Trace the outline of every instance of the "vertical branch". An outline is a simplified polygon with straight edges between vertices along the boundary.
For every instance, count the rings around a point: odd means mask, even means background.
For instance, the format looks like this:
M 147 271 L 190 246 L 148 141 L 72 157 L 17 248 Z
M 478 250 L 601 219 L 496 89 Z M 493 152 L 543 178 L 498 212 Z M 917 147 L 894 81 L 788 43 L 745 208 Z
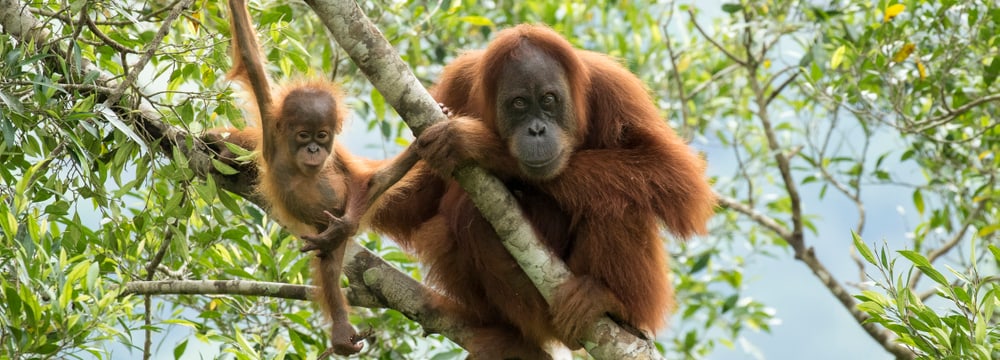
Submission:
M 764 131 L 768 147 L 772 153 L 791 203 L 792 229 L 792 236 L 786 239 L 793 248 L 798 256 L 805 251 L 803 231 L 801 198 L 794 179 L 788 157 L 777 140 L 767 107 L 768 97 L 758 78 L 758 61 L 750 59 L 748 68 L 748 81 L 757 107 L 756 114 Z M 751 49 L 747 48 L 748 54 Z
M 158 250 L 145 268 L 147 272 L 145 281 L 152 281 L 156 271 L 162 262 L 172 241 L 174 234 L 175 233 L 168 228 L 163 240 Z M 146 311 L 144 315 L 145 331 L 146 336 L 143 347 L 143 359 L 147 360 L 151 358 L 152 354 L 151 350 L 152 346 L 152 333 L 153 329 L 152 320 L 152 306 L 151 295 L 144 295 L 144 307 Z M 182 195 L 181 203 L 186 203 L 188 195 L 186 191 Z M 184 181 L 183 186 L 187 186 L 190 184 Z
M 677 91 L 677 96 L 681 112 L 682 125 L 685 130 L 683 135 L 687 136 L 687 131 L 690 121 L 690 115 L 687 106 L 688 99 L 684 87 L 684 82 L 677 65 L 677 58 L 679 55 L 674 51 L 670 37 L 666 37 L 664 41 L 671 64 L 671 72 L 675 80 Z M 663 26 L 663 33 L 669 33 L 669 27 L 674 17 L 676 4 L 670 3 L 671 8 L 667 18 Z
M 866 211 L 861 198 L 861 178 L 864 172 L 863 168 L 866 161 L 871 139 L 869 132 L 865 130 L 865 139 L 862 151 L 862 157 L 858 162 L 862 169 L 853 176 L 854 187 L 853 192 L 849 186 L 834 177 L 824 165 L 827 158 L 827 151 L 840 118 L 839 103 L 829 110 L 832 117 L 826 130 L 821 144 L 817 148 L 810 140 L 810 147 L 819 155 L 814 163 L 810 161 L 810 165 L 818 169 L 824 180 L 853 202 L 858 212 L 858 220 L 854 230 L 855 234 L 862 234 L 866 224 Z M 859 270 L 859 282 L 863 283 L 867 280 L 866 269 L 866 263 L 859 255 L 856 248 L 853 243 L 849 245 L 849 255 Z

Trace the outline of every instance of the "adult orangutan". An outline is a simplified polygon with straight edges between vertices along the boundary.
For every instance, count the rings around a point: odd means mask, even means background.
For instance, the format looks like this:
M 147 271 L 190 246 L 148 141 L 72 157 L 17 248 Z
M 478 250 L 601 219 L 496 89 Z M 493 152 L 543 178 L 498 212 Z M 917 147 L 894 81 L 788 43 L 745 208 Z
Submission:
M 674 304 L 667 257 L 659 228 L 661 222 L 675 237 L 684 238 L 704 232 L 716 202 L 705 176 L 705 164 L 663 121 L 641 81 L 606 55 L 576 49 L 551 29 L 541 26 L 522 25 L 500 32 L 485 50 L 466 53 L 447 66 L 432 93 L 457 116 L 433 126 L 420 135 L 413 146 L 425 161 L 372 210 L 372 225 L 415 252 L 428 269 L 428 279 L 446 295 L 436 300 L 438 308 L 461 316 L 474 325 L 472 340 L 466 346 L 473 359 L 547 358 L 546 345 L 555 340 L 579 349 L 578 338 L 598 317 L 605 314 L 648 333 L 662 327 Z M 557 290 L 549 307 L 463 191 L 449 176 L 456 167 L 475 163 L 496 175 L 513 193 L 541 241 L 572 270 L 573 278 Z

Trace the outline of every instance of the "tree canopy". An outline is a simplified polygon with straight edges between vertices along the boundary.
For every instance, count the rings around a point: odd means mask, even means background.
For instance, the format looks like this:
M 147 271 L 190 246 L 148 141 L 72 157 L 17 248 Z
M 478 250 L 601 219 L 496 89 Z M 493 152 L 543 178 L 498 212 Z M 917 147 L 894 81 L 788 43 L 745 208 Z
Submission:
M 679 309 L 655 343 L 664 358 L 783 357 L 766 345 L 779 327 L 794 327 L 791 304 L 845 320 L 853 340 L 871 358 L 997 358 L 1000 354 L 1000 329 L 995 308 L 1000 304 L 997 191 L 1000 99 L 1000 6 L 992 1 L 843 1 L 822 4 L 805 1 L 681 2 L 618 1 L 362 2 L 360 6 L 421 84 L 432 86 L 442 67 L 464 50 L 482 48 L 497 30 L 524 22 L 548 24 L 578 47 L 617 57 L 646 83 L 668 123 L 706 157 L 720 204 L 710 235 L 685 242 L 668 240 Z M 129 2 L 0 0 L 0 293 L 0 358 L 294 358 L 316 358 L 328 345 L 320 311 L 309 299 L 309 255 L 299 254 L 300 241 L 269 219 L 243 176 L 214 158 L 197 136 L 209 127 L 253 125 L 235 87 L 223 78 L 230 66 L 228 17 L 224 2 Z M 401 114 L 434 117 L 427 108 L 401 108 L 390 89 L 365 76 L 332 23 L 340 20 L 323 9 L 342 1 L 316 0 L 307 3 L 250 2 L 272 76 L 283 80 L 318 75 L 340 83 L 353 111 L 348 130 L 336 138 L 361 156 L 385 159 L 414 139 Z M 463 323 L 425 311 L 419 263 L 387 239 L 368 232 L 357 237 L 345 270 L 355 326 L 373 329 L 362 358 L 462 358 Z M 838 338 L 828 338 L 823 348 L 797 350 L 833 360 L 851 355 Z M 789 348 L 805 337 L 832 336 L 832 325 L 806 323 L 798 338 L 775 338 Z M 764 262 L 781 264 L 783 271 L 767 271 Z M 776 287 L 783 289 L 776 297 L 760 296 Z M 232 176 L 206 176 L 211 170 Z

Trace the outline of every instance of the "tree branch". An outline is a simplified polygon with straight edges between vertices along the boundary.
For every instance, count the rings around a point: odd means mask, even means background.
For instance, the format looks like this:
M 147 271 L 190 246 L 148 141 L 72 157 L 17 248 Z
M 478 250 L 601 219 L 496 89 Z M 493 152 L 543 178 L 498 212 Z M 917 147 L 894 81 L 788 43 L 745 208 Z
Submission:
M 774 232 L 780 237 L 784 239 L 792 236 L 790 231 L 785 226 L 780 224 L 774 219 L 753 209 L 747 205 L 738 200 L 716 193 L 716 196 L 720 204 L 725 207 L 743 214 L 747 216 L 752 220 Z
M 984 209 L 987 202 L 984 200 L 979 203 L 966 217 L 960 227 L 959 231 L 940 247 L 930 252 L 927 256 L 928 262 L 932 263 L 945 254 L 951 251 L 965 236 L 973 221 L 978 217 L 980 212 Z M 924 272 L 919 269 L 914 267 L 913 273 L 908 284 L 909 289 L 915 289 Z
M 696 17 L 693 10 L 688 10 L 689 17 L 691 22 L 702 36 L 712 44 L 716 48 L 725 54 L 729 58 L 741 66 L 746 67 L 749 65 L 748 60 L 740 58 L 730 52 L 724 47 L 707 34 L 707 33 L 696 20 L 695 17 Z
M 165 280 L 163 281 L 136 281 L 125 283 L 121 296 L 134 295 L 228 295 L 259 296 L 298 300 L 312 300 L 315 287 L 311 286 L 282 283 L 239 280 Z
M 371 252 L 352 242 L 345 256 L 345 264 L 344 273 L 350 281 L 350 287 L 344 290 L 346 296 L 351 305 L 369 308 L 388 308 L 396 310 L 420 324 L 426 333 L 439 333 L 460 344 L 464 343 L 469 337 L 468 325 L 458 318 L 434 310 L 428 300 L 432 291 Z M 141 281 L 129 282 L 124 285 L 122 295 L 225 295 L 260 296 L 296 300 L 313 300 L 317 287 L 282 283 L 239 280 L 168 280 L 166 281 Z
M 687 105 L 688 99 L 684 87 L 684 80 L 678 68 L 677 57 L 681 55 L 674 52 L 671 39 L 665 36 L 664 42 L 671 65 L 671 72 L 676 83 L 677 89 L 677 100 L 680 106 L 682 121 L 685 130 L 684 135 L 689 136 L 687 129 L 690 125 L 690 119 L 689 110 Z M 674 17 L 676 11 L 671 9 L 665 22 L 662 26 L 663 33 L 669 33 L 669 27 Z
M 892 332 L 868 321 L 870 316 L 856 307 L 856 301 L 815 256 L 814 249 L 805 245 L 801 198 L 790 164 L 790 156 L 783 151 L 777 137 L 767 108 L 772 98 L 767 93 L 767 85 L 761 83 L 759 76 L 761 61 L 752 57 L 753 51 L 750 31 L 748 26 L 745 30 L 744 50 L 749 55 L 743 64 L 748 72 L 748 80 L 756 108 L 756 114 L 764 131 L 768 147 L 776 163 L 791 204 L 791 233 L 782 238 L 794 249 L 795 258 L 805 263 L 808 267 L 832 294 L 852 315 L 865 331 L 885 349 L 900 359 L 911 359 L 916 356 L 911 350 L 897 343 Z M 750 23 L 750 13 L 744 10 L 745 22 Z
M 946 109 L 946 113 L 935 117 L 930 118 L 922 122 L 918 128 L 909 131 L 913 133 L 921 133 L 930 129 L 944 124 L 984 103 L 1000 100 L 1000 94 L 990 94 L 970 101 L 967 103 L 955 109 Z
M 349 280 L 349 291 L 346 296 L 351 305 L 375 308 L 387 308 L 399 311 L 412 320 L 420 324 L 426 333 L 438 333 L 461 345 L 469 339 L 468 325 L 458 318 L 435 310 L 429 303 L 433 290 L 418 282 L 382 259 L 367 249 L 351 240 L 345 254 L 343 271 Z M 161 147 L 169 157 L 171 148 L 178 148 L 189 159 L 191 168 L 200 176 L 213 176 L 220 187 L 241 196 L 262 208 L 267 208 L 264 201 L 253 189 L 256 172 L 246 172 L 228 176 L 212 175 L 211 160 L 213 156 L 198 138 L 189 139 L 202 146 L 192 149 L 184 145 L 190 137 L 184 130 L 167 125 L 156 119 L 142 117 L 137 123 L 143 125 L 152 134 L 167 134 L 161 141 Z M 267 294 L 255 294 L 262 296 L 271 296 Z
M 692 99 L 703 91 L 707 89 L 712 85 L 717 84 L 719 80 L 729 75 L 739 69 L 741 67 L 737 64 L 732 64 L 728 66 L 713 73 L 709 79 L 699 84 L 692 89 L 687 95 L 687 99 Z
M 783 90 L 788 85 L 791 83 L 802 73 L 797 67 L 793 68 L 790 67 L 783 70 L 777 74 L 772 79 L 772 80 L 777 78 L 777 75 L 789 69 L 793 69 L 796 71 L 791 75 L 776 88 L 770 94 L 765 102 L 765 105 L 769 105 Z
M 813 248 L 810 247 L 801 252 L 796 251 L 795 257 L 804 263 L 833 295 L 851 314 L 866 331 L 888 351 L 894 354 L 899 359 L 911 359 L 915 357 L 912 351 L 901 345 L 896 343 L 895 339 L 891 332 L 875 324 L 866 322 L 871 317 L 857 308 L 855 299 L 834 277 L 816 257 Z M 770 217 L 756 211 L 737 200 L 716 194 L 719 201 L 723 206 L 746 215 L 759 224 L 772 231 L 787 241 L 793 236 L 791 231 Z
M 817 258 L 813 248 L 809 247 L 801 254 L 796 253 L 796 258 L 806 264 L 814 274 L 832 294 L 850 313 L 866 332 L 886 350 L 894 355 L 898 359 L 914 359 L 915 355 L 909 348 L 898 343 L 893 333 L 873 322 L 869 322 L 870 316 L 857 308 L 857 304 L 854 298 L 834 277 Z
M 19 0 L 0 0 L 0 25 L 2 25 L 4 32 L 24 42 L 44 43 L 50 36 L 51 32 L 40 23 L 30 12 L 30 8 L 24 3 Z
M 350 281 L 349 301 L 353 305 L 391 308 L 399 311 L 422 326 L 427 333 L 438 332 L 460 344 L 468 339 L 467 324 L 449 314 L 433 311 L 427 301 L 432 290 L 411 278 L 366 249 L 351 241 L 345 256 L 344 273 Z M 114 115 L 130 118 L 145 140 L 152 144 L 158 143 L 160 151 L 169 158 L 173 151 L 180 151 L 188 160 L 188 165 L 196 175 L 203 178 L 213 173 L 212 159 L 214 154 L 202 141 L 181 128 L 169 125 L 162 120 L 159 112 L 147 102 L 141 102 L 133 109 L 113 107 Z M 294 299 L 305 299 L 308 288 L 300 285 L 278 284 L 271 285 L 239 280 L 217 282 L 204 281 L 132 282 L 125 285 L 125 294 L 200 294 L 225 293 L 242 295 L 273 296 Z M 22 41 L 46 42 L 50 33 L 30 12 L 26 5 L 17 0 L 0 0 L 0 25 L 4 32 Z M 216 183 L 221 187 L 243 197 L 259 206 L 263 204 L 263 200 L 253 192 L 254 172 L 227 176 L 215 176 Z M 85 60 L 81 65 L 85 73 L 94 71 L 99 74 L 97 80 L 102 86 L 79 88 L 83 92 L 97 95 L 99 101 L 105 101 L 122 83 L 111 74 Z M 65 52 L 57 49 L 56 43 L 55 56 L 65 57 Z
M 154 55 L 160 44 L 171 28 L 174 21 L 180 16 L 181 12 L 191 4 L 194 0 L 183 0 L 176 3 L 169 14 L 148 46 L 145 53 L 135 65 L 128 75 L 125 81 L 121 82 L 113 93 L 104 101 L 104 106 L 109 108 L 118 102 L 125 90 L 133 84 L 141 71 Z M 122 66 L 127 67 L 128 65 L 123 63 Z

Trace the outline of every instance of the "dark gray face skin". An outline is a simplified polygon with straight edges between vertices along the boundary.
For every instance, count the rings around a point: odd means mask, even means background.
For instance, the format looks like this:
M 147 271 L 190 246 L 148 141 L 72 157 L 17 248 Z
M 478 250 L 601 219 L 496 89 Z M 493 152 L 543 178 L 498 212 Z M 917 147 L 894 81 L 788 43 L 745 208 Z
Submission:
M 336 103 L 332 95 L 323 91 L 299 90 L 287 95 L 281 111 L 281 119 L 285 121 L 288 126 L 285 133 L 289 140 L 289 151 L 295 154 L 296 162 L 301 171 L 309 173 L 317 172 L 323 168 L 332 151 L 333 140 L 337 121 Z
M 558 175 L 565 166 L 573 149 L 576 122 L 574 118 L 569 83 L 560 64 L 535 48 L 527 47 L 517 59 L 504 65 L 498 84 L 497 99 L 497 126 L 500 137 L 507 142 L 510 152 L 518 161 L 520 169 L 530 178 L 540 180 L 550 179 Z

